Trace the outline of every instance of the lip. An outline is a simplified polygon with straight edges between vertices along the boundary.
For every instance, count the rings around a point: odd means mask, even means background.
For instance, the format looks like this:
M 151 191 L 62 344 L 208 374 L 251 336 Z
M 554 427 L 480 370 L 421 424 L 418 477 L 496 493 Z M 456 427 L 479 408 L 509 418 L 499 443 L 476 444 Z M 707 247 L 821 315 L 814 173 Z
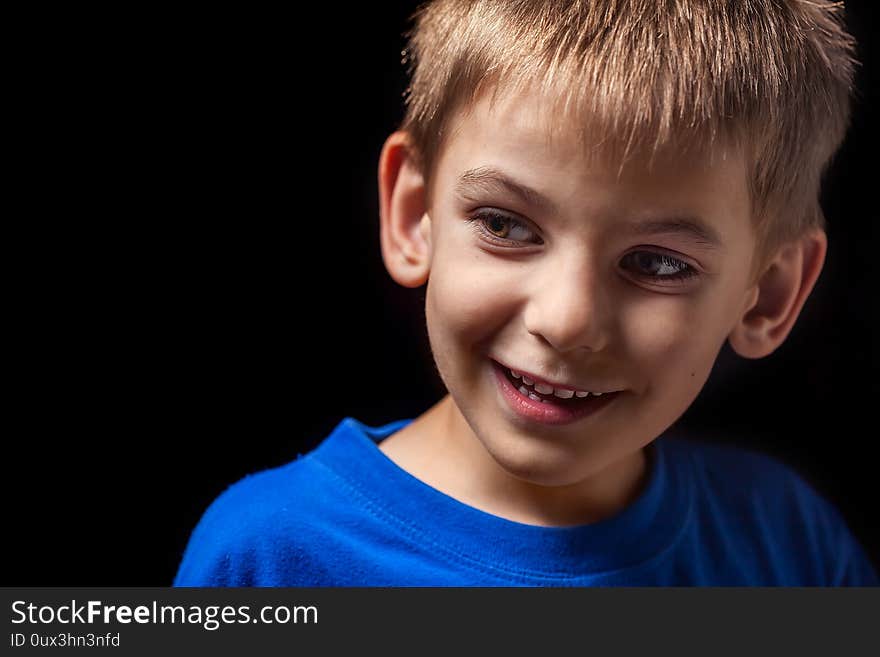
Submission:
M 558 403 L 552 402 L 536 401 L 523 394 L 512 384 L 507 375 L 504 366 L 494 361 L 490 360 L 501 395 L 513 412 L 523 419 L 542 424 L 557 425 L 569 424 L 594 414 L 615 400 L 621 391 L 603 394 L 600 398 L 592 396 L 575 401 L 567 400 Z

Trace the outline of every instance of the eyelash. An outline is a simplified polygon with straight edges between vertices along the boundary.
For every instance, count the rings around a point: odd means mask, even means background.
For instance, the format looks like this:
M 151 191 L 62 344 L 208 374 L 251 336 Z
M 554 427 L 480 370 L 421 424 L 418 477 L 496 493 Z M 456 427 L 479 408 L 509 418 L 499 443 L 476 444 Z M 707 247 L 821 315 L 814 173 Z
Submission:
M 486 227 L 487 222 L 494 219 L 498 219 L 523 228 L 534 234 L 535 233 L 522 222 L 514 218 L 496 212 L 488 211 L 481 211 L 466 219 L 467 223 L 469 223 L 477 234 L 481 237 L 494 244 L 508 248 L 512 245 L 530 244 L 530 242 L 524 242 L 500 237 L 490 232 Z M 543 240 L 538 237 L 538 242 L 531 242 L 533 244 L 542 244 Z
M 513 248 L 517 245 L 530 243 L 498 237 L 490 232 L 486 227 L 487 222 L 493 219 L 498 219 L 521 227 L 533 233 L 527 226 L 517 219 L 496 212 L 482 211 L 465 219 L 481 239 L 505 248 Z M 662 265 L 680 269 L 677 273 L 660 276 L 641 274 L 635 274 L 643 279 L 656 282 L 675 281 L 682 281 L 698 276 L 697 270 L 682 260 L 663 253 L 648 251 L 633 251 L 624 256 L 623 261 L 634 259 L 638 256 L 648 256 L 658 259 Z M 542 244 L 543 240 L 539 236 L 534 244 Z
M 623 261 L 630 259 L 635 259 L 636 256 L 648 256 L 658 259 L 662 265 L 680 268 L 676 273 L 659 276 L 642 274 L 635 274 L 646 280 L 663 282 L 668 281 L 683 281 L 694 277 L 698 275 L 697 270 L 684 262 L 667 254 L 648 251 L 633 251 L 624 256 Z

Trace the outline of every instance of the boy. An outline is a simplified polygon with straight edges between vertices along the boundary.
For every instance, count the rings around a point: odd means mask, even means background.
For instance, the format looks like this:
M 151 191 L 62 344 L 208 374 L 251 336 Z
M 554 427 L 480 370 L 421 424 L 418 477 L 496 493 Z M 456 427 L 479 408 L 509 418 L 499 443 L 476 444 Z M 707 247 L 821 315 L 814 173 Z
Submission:
M 675 3 L 559 1 L 509 2 L 438 0 L 419 8 L 410 42 L 412 83 L 404 126 L 386 140 L 379 164 L 382 257 L 392 279 L 409 288 L 426 284 L 426 318 L 432 353 L 449 395 L 416 419 L 370 428 L 349 417 L 313 452 L 283 467 L 244 479 L 218 498 L 195 528 L 175 585 L 273 586 L 877 585 L 877 574 L 837 511 L 783 463 L 745 450 L 694 443 L 662 435 L 697 397 L 725 340 L 744 358 L 766 357 L 786 339 L 822 269 L 827 246 L 818 196 L 820 174 L 843 139 L 848 118 L 853 44 L 832 7 L 821 3 L 684 0 Z

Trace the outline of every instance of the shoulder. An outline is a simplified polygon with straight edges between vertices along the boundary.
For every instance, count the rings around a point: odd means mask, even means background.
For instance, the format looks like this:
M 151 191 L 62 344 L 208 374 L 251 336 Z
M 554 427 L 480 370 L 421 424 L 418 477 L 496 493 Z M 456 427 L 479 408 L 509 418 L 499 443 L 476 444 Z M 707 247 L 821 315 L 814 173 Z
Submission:
M 705 442 L 688 439 L 676 438 L 668 440 L 666 451 L 678 464 L 689 468 L 698 486 L 737 502 L 758 501 L 767 502 L 774 501 L 785 504 L 796 503 L 803 506 L 823 506 L 825 501 L 794 467 L 769 454 L 735 445 Z
M 692 482 L 697 491 L 697 500 L 710 504 L 720 511 L 733 512 L 741 518 L 754 519 L 754 514 L 772 517 L 784 515 L 825 512 L 825 502 L 793 467 L 768 454 L 734 445 L 677 438 L 666 442 L 666 452 L 672 462 L 685 473 L 686 478 Z
M 748 541 L 749 546 L 760 545 L 765 548 L 769 559 L 776 559 L 781 570 L 797 571 L 796 580 L 827 584 L 877 584 L 876 572 L 839 511 L 828 499 L 816 490 L 796 468 L 769 454 L 733 445 L 707 443 L 678 438 L 669 441 L 667 451 L 675 461 L 690 468 L 697 504 L 702 513 L 701 522 Z
M 192 533 L 174 582 L 175 586 L 226 586 L 283 585 L 279 578 L 309 571 L 309 546 L 317 542 L 320 524 L 314 520 L 322 514 L 321 503 L 328 503 L 326 494 L 328 473 L 308 455 L 283 466 L 249 475 L 230 486 L 210 504 Z M 278 570 L 278 564 L 286 564 L 285 570 Z M 283 582 L 294 586 L 296 582 Z
M 673 454 L 677 459 L 688 459 L 701 470 L 718 477 L 749 477 L 755 474 L 757 479 L 764 479 L 768 473 L 783 477 L 794 472 L 791 467 L 777 458 L 765 453 L 733 444 L 711 442 L 679 437 L 664 438 L 667 453 Z
M 249 524 L 272 524 L 279 514 L 287 514 L 296 507 L 296 503 L 311 494 L 321 483 L 321 473 L 309 456 L 302 456 L 285 465 L 248 475 L 230 486 L 214 500 L 206 512 L 203 519 L 207 521 L 219 520 L 245 522 Z

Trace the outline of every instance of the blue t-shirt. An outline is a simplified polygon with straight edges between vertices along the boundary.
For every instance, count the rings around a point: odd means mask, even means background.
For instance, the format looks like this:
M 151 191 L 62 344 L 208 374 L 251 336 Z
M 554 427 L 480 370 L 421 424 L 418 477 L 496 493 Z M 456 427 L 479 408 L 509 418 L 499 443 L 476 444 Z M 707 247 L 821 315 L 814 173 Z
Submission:
M 710 445 L 664 435 L 649 446 L 650 477 L 638 499 L 614 516 L 592 524 L 569 527 L 540 527 L 507 520 L 461 503 L 405 472 L 379 450 L 377 443 L 412 420 L 400 420 L 375 429 L 346 417 L 316 449 L 284 466 L 248 476 L 225 491 L 207 510 L 192 535 L 174 582 L 176 586 L 681 586 L 693 585 L 784 586 L 878 585 L 877 572 L 835 508 L 787 466 L 769 456 L 729 446 Z

